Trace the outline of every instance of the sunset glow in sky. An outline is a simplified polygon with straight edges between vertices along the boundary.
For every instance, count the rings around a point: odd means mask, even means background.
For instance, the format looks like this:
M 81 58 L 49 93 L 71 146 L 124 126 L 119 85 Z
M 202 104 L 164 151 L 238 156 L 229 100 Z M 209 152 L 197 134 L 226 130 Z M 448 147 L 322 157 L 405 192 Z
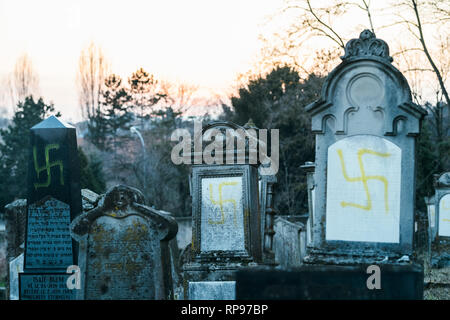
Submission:
M 65 120 L 76 121 L 81 119 L 76 83 L 76 76 L 80 52 L 92 41 L 102 49 L 111 66 L 111 72 L 118 74 L 125 80 L 141 66 L 158 79 L 200 86 L 203 95 L 227 95 L 235 84 L 238 74 L 252 70 L 262 44 L 257 37 L 282 31 L 291 21 L 280 16 L 268 23 L 268 16 L 274 15 L 283 5 L 284 0 L 120 0 L 87 0 L 73 1 L 51 0 L 0 0 L 0 91 L 5 80 L 13 70 L 17 58 L 25 53 L 29 54 L 40 81 L 40 93 L 47 102 L 53 101 Z M 377 36 L 388 43 L 392 53 L 400 50 L 402 45 L 413 47 L 418 45 L 410 42 L 411 34 L 405 29 L 381 28 L 392 23 L 396 17 L 393 10 L 382 10 L 389 4 L 396 3 L 392 0 L 371 1 L 373 20 Z M 356 38 L 363 29 L 368 28 L 367 14 L 356 8 L 348 16 L 334 19 L 333 24 L 339 32 L 350 38 Z M 315 57 L 317 44 L 325 44 L 321 47 L 331 49 L 335 44 L 325 37 L 319 38 L 307 38 L 301 43 L 302 51 L 298 58 Z M 426 24 L 424 31 L 430 49 L 434 49 L 441 39 L 440 24 Z M 421 83 L 421 89 L 425 96 L 433 96 L 436 87 Z M 422 53 L 422 60 L 413 60 L 420 69 L 428 65 Z M 417 88 L 410 73 L 404 73 L 413 89 Z M 434 73 L 423 73 L 418 79 L 434 79 Z M 326 6 L 331 0 L 318 0 L 315 5 Z M 399 57 L 394 57 L 394 64 L 400 61 Z
M 117 1 L 94 1 L 90 0 L 76 1 L 46 0 L 0 0 L 0 39 L 2 46 L 0 53 L 0 80 L 12 71 L 17 58 L 25 52 L 29 54 L 40 79 L 40 91 L 46 102 L 52 100 L 65 117 L 75 119 L 79 118 L 75 80 L 77 65 L 80 52 L 91 40 L 101 46 L 111 64 L 112 71 L 126 78 L 140 66 L 161 79 L 187 82 L 215 91 L 226 90 L 236 78 L 237 73 L 247 71 L 258 48 L 259 27 L 266 15 L 274 12 L 283 0 L 238 0 L 216 1 L 211 0 Z

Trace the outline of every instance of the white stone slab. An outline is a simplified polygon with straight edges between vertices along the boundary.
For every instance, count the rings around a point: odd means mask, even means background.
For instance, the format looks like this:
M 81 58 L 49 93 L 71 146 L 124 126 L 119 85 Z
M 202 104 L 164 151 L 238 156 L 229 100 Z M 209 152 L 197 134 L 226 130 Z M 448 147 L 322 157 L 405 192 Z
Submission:
M 24 255 L 23 253 L 18 256 L 12 260 L 11 259 L 9 267 L 10 277 L 10 295 L 9 299 L 12 300 L 19 300 L 19 283 L 18 279 L 19 277 L 19 273 L 23 272 L 24 259 Z
M 234 251 L 245 250 L 244 218 L 243 201 L 242 177 L 223 177 L 219 178 L 202 178 L 201 229 L 201 251 L 214 251 L 218 250 L 229 251 Z
M 438 232 L 439 236 L 450 236 L 450 194 L 446 194 L 440 199 L 439 206 L 439 228 Z
M 235 300 L 236 292 L 236 281 L 203 281 L 201 282 L 189 282 L 189 300 Z
M 401 149 L 390 141 L 382 138 L 370 135 L 356 135 L 341 140 L 328 147 L 327 193 L 326 214 L 326 240 L 334 240 L 389 243 L 399 243 L 400 198 L 401 182 Z

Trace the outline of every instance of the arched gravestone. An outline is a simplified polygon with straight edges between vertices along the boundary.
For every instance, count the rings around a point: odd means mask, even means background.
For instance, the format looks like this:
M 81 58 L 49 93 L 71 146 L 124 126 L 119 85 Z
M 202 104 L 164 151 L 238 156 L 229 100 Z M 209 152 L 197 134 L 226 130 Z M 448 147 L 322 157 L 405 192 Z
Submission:
M 321 98 L 306 108 L 312 117 L 312 131 L 316 134 L 315 187 L 313 226 L 309 262 L 345 260 L 350 255 L 373 257 L 411 255 L 413 248 L 414 209 L 415 193 L 415 137 L 420 133 L 420 120 L 425 114 L 424 110 L 412 102 L 410 89 L 404 76 L 392 65 L 387 44 L 382 40 L 376 38 L 372 32 L 364 30 L 358 39 L 350 40 L 346 46 L 343 62 L 330 73 L 322 87 Z
M 130 187 L 120 185 L 112 188 L 101 198 L 97 207 L 79 216 L 71 225 L 73 237 L 80 242 L 79 264 L 82 273 L 79 299 L 172 299 L 171 265 L 168 241 L 175 237 L 178 229 L 176 222 L 172 217 L 144 205 L 144 197 L 140 191 Z
M 437 234 L 439 239 L 450 240 L 450 172 L 446 172 L 439 176 L 438 177 L 435 182 L 435 206 L 436 214 Z
M 235 281 L 235 271 L 244 266 L 260 264 L 274 265 L 274 256 L 272 251 L 273 233 L 272 185 L 277 181 L 275 175 L 262 177 L 258 186 L 258 169 L 261 177 L 263 172 L 257 160 L 258 147 L 259 143 L 257 128 L 250 122 L 242 127 L 230 122 L 213 122 L 204 127 L 194 138 L 194 163 L 190 181 L 192 200 L 192 216 L 193 220 L 192 249 L 190 260 L 182 266 L 185 284 L 185 298 L 190 299 L 227 299 L 234 298 Z M 204 156 L 207 152 L 214 153 L 214 158 L 218 160 L 211 163 Z M 214 150 L 210 150 L 212 145 L 209 141 L 214 141 Z M 202 147 L 196 150 L 195 145 Z

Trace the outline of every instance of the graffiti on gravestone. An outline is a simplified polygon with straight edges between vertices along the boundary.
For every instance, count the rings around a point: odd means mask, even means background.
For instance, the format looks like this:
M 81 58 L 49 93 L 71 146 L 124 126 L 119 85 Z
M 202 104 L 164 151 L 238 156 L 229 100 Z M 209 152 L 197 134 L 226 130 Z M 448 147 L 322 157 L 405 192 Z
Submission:
M 66 273 L 68 267 L 77 264 L 76 254 L 78 249 L 70 235 L 70 221 L 81 212 L 81 200 L 78 157 L 76 139 L 76 129 L 53 116 L 51 116 L 30 129 L 30 149 L 28 165 L 28 181 L 26 235 L 24 261 L 24 272 L 19 274 L 19 287 L 20 299 L 29 300 L 60 300 L 75 299 L 77 290 L 67 290 L 66 279 L 71 275 Z
M 326 219 L 328 224 L 326 235 L 326 240 L 366 241 L 371 242 L 386 242 L 399 243 L 399 235 L 401 151 L 399 147 L 385 139 L 374 136 L 363 135 L 349 137 L 339 141 L 330 146 L 328 150 L 327 203 Z
M 201 234 L 202 240 L 201 247 L 201 251 L 227 250 L 245 250 L 244 221 L 244 213 L 242 203 L 242 177 L 220 177 L 215 178 L 202 178 L 202 205 Z

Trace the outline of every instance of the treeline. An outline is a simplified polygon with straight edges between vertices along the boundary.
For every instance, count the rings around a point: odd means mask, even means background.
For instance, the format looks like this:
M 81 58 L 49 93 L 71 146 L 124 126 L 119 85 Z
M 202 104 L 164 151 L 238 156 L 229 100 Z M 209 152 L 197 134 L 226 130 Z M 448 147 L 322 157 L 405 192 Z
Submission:
M 86 129 L 80 127 L 83 138 L 80 142 L 81 183 L 83 188 L 88 188 L 100 193 L 110 186 L 121 183 L 136 187 L 144 193 L 148 204 L 170 212 L 177 216 L 188 216 L 192 213 L 188 182 L 189 168 L 185 165 L 173 165 L 170 156 L 174 143 L 169 140 L 173 130 L 183 127 L 193 131 L 193 118 L 186 118 L 169 103 L 163 103 L 166 97 L 163 93 L 153 90 L 156 79 L 143 69 L 139 69 L 128 80 L 126 85 L 119 76 L 112 74 L 107 76 L 100 92 L 99 105 L 87 120 Z M 275 198 L 275 204 L 280 214 L 307 214 L 306 173 L 299 167 L 307 161 L 314 161 L 314 137 L 311 131 L 311 120 L 304 107 L 318 98 L 325 77 L 313 74 L 302 79 L 297 71 L 290 67 L 284 66 L 275 68 L 266 75 L 251 77 L 231 98 L 231 105 L 222 105 L 223 112 L 218 119 L 232 121 L 242 126 L 251 118 L 258 128 L 279 129 L 280 137 L 280 160 Z M 0 131 L 0 183 L 1 187 L 0 200 L 1 207 L 17 198 L 26 198 L 26 176 L 29 147 L 29 128 L 55 112 L 53 105 L 44 103 L 43 98 L 36 100 L 30 95 L 23 102 L 19 102 L 15 113 L 8 127 Z M 429 110 L 429 116 L 423 121 L 422 134 L 418 139 L 417 158 L 417 184 L 416 201 L 418 210 L 425 211 L 423 197 L 433 195 L 433 175 L 442 172 L 449 164 L 449 141 L 448 132 L 442 131 L 442 122 L 447 118 L 442 114 L 443 106 L 428 105 L 423 107 Z M 207 115 L 203 117 L 204 124 L 212 119 Z

